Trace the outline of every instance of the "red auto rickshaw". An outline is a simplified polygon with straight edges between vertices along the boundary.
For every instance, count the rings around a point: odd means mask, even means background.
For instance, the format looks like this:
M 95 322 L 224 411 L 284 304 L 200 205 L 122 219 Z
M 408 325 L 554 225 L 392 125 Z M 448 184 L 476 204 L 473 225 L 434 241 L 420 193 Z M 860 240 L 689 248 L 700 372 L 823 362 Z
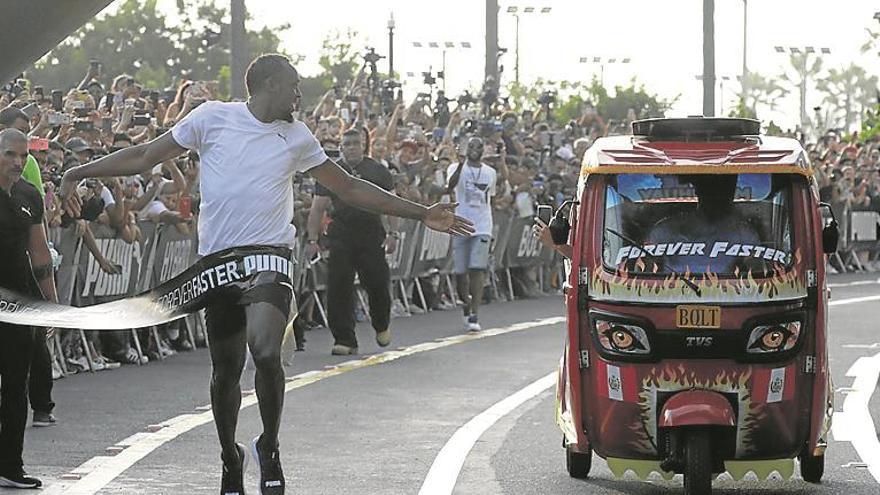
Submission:
M 633 135 L 598 139 L 584 157 L 575 208 L 558 210 L 549 227 L 555 242 L 572 244 L 571 269 L 566 289 L 568 325 L 565 350 L 559 366 L 556 420 L 563 432 L 568 473 L 575 478 L 588 477 L 593 451 L 606 460 L 611 471 L 620 478 L 629 470 L 643 479 L 655 472 L 666 478 L 684 474 L 684 494 L 709 494 L 714 476 L 726 471 L 738 480 L 751 471 L 762 480 L 777 471 L 784 479 L 793 475 L 796 457 L 802 478 L 818 483 L 824 471 L 824 452 L 833 409 L 827 358 L 827 297 L 824 253 L 836 251 L 837 222 L 824 219 L 816 182 L 803 147 L 794 139 L 762 136 L 757 120 L 695 117 L 681 119 L 652 119 L 633 122 Z

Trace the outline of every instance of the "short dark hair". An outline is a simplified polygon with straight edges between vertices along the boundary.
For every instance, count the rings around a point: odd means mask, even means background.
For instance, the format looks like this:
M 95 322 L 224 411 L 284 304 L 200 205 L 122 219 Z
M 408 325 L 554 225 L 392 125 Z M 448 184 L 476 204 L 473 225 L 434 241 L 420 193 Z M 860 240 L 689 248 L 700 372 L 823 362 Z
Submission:
M 246 85 L 249 95 L 253 95 L 257 92 L 262 89 L 265 83 L 268 78 L 279 73 L 287 68 L 296 71 L 289 59 L 286 56 L 276 53 L 261 55 L 252 61 L 248 67 L 245 78 Z
M 5 126 L 10 126 L 14 125 L 17 120 L 21 119 L 29 122 L 29 119 L 25 113 L 20 109 L 16 107 L 12 106 L 8 106 L 0 111 L 0 125 Z
M 361 139 L 363 139 L 363 135 L 361 130 L 357 128 L 350 128 L 344 132 L 342 136 L 343 138 L 348 137 L 355 137 Z

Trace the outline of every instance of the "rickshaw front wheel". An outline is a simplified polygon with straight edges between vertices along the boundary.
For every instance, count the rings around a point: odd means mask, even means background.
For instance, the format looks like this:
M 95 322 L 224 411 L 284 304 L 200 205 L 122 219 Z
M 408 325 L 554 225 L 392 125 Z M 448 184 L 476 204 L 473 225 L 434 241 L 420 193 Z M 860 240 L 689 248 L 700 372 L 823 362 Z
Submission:
M 686 432 L 684 479 L 684 495 L 711 495 L 711 490 L 713 464 L 710 434 L 705 428 L 694 428 Z
M 591 469 L 592 453 L 592 449 L 588 447 L 588 452 L 583 453 L 574 451 L 570 446 L 566 446 L 566 467 L 570 477 L 578 479 L 586 479 L 588 476 Z
M 819 483 L 824 473 L 824 455 L 814 456 L 810 454 L 806 448 L 805 448 L 798 457 L 800 464 L 800 472 L 803 479 L 810 483 Z

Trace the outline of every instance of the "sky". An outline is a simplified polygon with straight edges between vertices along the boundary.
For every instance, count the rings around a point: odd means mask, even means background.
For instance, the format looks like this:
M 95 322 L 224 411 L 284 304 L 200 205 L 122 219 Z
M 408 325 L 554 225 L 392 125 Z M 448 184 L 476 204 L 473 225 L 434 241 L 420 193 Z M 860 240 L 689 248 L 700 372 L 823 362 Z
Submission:
M 502 57 L 502 85 L 514 78 L 515 18 L 506 12 L 508 6 L 552 7 L 549 13 L 522 14 L 520 20 L 520 81 L 529 85 L 539 77 L 548 80 L 588 81 L 600 72 L 600 65 L 579 63 L 580 57 L 631 58 L 630 64 L 605 64 L 604 77 L 606 85 L 625 85 L 634 76 L 651 92 L 668 99 L 680 97 L 668 116 L 702 114 L 702 83 L 695 76 L 702 73 L 702 0 L 499 0 L 499 45 L 510 49 Z M 395 71 L 404 76 L 405 90 L 410 96 L 425 89 L 420 74 L 431 66 L 435 72 L 441 67 L 441 50 L 413 47 L 412 42 L 471 42 L 472 48 L 448 50 L 446 55 L 447 93 L 453 96 L 468 88 L 479 89 L 484 73 L 485 2 L 481 0 L 375 0 L 365 1 L 343 0 L 300 1 L 280 0 L 247 0 L 246 5 L 253 18 L 250 27 L 277 26 L 288 21 L 293 27 L 282 36 L 284 50 L 305 57 L 298 67 L 306 76 L 319 72 L 318 58 L 322 40 L 331 31 L 357 30 L 365 46 L 374 46 L 380 54 L 388 54 L 388 20 L 392 12 L 396 23 L 394 59 Z M 872 17 L 880 8 L 880 2 L 869 0 L 748 0 L 748 68 L 766 76 L 779 74 L 788 64 L 788 56 L 776 53 L 774 45 L 828 47 L 832 53 L 825 56 L 825 67 L 841 67 L 855 62 L 872 74 L 880 74 L 880 56 L 876 53 L 861 54 L 860 48 L 868 38 L 867 28 L 880 29 L 880 23 Z M 722 91 L 716 87 L 716 115 L 733 105 L 739 85 L 735 78 L 742 72 L 743 0 L 715 0 L 716 75 L 730 77 Z M 796 94 L 780 102 L 778 110 L 761 116 L 787 126 L 795 125 L 799 112 Z M 819 104 L 823 95 L 808 89 L 807 109 Z M 175 0 L 159 0 L 159 7 L 173 12 Z M 380 70 L 387 71 L 387 59 L 380 61 Z M 417 75 L 406 79 L 407 71 Z

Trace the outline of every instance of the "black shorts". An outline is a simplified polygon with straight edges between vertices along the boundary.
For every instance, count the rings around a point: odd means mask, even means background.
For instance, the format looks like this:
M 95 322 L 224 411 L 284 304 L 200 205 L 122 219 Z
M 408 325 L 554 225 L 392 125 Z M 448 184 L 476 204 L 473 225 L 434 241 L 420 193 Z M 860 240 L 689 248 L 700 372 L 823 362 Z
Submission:
M 272 304 L 288 319 L 291 315 L 291 310 L 294 299 L 292 286 L 276 274 L 271 272 L 264 272 L 256 275 L 245 284 L 231 284 L 212 296 L 205 308 L 206 322 L 209 338 L 214 335 L 228 335 L 243 330 L 246 324 L 245 311 L 245 306 L 255 303 L 264 302 Z

